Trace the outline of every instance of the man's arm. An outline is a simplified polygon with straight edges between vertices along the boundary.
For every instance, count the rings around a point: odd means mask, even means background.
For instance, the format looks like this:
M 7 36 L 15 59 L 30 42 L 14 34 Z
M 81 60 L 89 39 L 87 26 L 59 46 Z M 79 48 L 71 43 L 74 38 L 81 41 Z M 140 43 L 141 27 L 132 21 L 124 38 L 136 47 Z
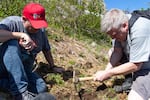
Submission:
M 105 69 L 106 70 L 108 70 L 118 65 L 123 55 L 123 53 L 122 48 L 115 47 L 110 50 L 112 51 L 109 51 L 109 61 Z
M 13 32 L 1 29 L 0 30 L 0 42 L 4 42 L 11 39 L 19 39 L 20 41 L 19 40 L 20 45 L 24 47 L 26 49 L 31 50 L 35 47 L 36 47 L 35 43 L 33 41 L 26 33 L 18 32 Z
M 22 38 L 22 34 L 19 34 L 19 32 L 12 32 L 4 30 L 1 29 L 0 32 L 0 42 L 4 42 L 10 39 L 15 39 L 16 38 L 17 39 Z
M 54 65 L 54 61 L 52 56 L 51 51 L 43 51 L 43 53 L 45 57 L 45 59 L 46 59 L 50 66 L 49 65 L 50 69 L 51 69 L 56 72 L 61 73 L 64 71 L 65 71 L 65 69 L 61 67 L 58 67 Z
M 120 75 L 125 74 L 123 75 L 128 74 L 132 72 L 134 72 L 140 70 L 141 67 L 143 63 L 142 62 L 140 63 L 133 63 L 129 62 L 124 64 L 123 64 L 113 68 L 109 70 L 103 70 L 96 72 L 96 74 L 94 76 L 94 80 L 103 81 L 111 77 L 116 75 Z
M 54 66 L 54 61 L 52 55 L 50 51 L 44 51 L 43 49 L 43 53 L 45 57 L 45 58 L 49 64 L 50 68 L 53 68 Z

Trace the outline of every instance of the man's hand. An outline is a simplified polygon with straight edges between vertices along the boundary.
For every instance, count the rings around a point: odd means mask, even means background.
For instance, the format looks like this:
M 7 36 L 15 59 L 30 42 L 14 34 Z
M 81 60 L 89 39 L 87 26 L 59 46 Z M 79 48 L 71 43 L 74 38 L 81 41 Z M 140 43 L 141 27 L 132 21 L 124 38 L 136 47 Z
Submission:
M 38 46 L 35 44 L 35 43 L 27 34 L 23 33 L 21 36 L 20 41 L 19 39 L 19 44 L 27 50 L 30 51 L 34 49 L 34 48 Z
M 111 76 L 107 70 L 102 70 L 97 72 L 95 72 L 97 73 L 92 76 L 94 76 L 93 80 L 94 78 L 94 81 L 100 81 L 101 82 L 105 80 L 110 78 L 110 76 Z
M 62 73 L 66 70 L 64 68 L 60 67 L 59 67 L 55 65 L 55 66 L 52 67 L 52 70 L 57 73 Z

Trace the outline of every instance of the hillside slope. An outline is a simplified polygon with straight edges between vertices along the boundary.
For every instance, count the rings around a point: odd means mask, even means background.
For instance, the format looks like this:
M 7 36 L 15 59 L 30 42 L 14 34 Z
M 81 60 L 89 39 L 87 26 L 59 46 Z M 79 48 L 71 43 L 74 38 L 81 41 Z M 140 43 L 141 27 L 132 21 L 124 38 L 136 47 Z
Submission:
M 47 63 L 43 57 L 42 53 L 39 54 L 37 58 L 40 66 L 40 72 L 43 77 L 48 84 L 49 88 L 49 92 L 50 92 L 57 97 L 57 100 L 109 100 L 126 100 L 126 93 L 116 94 L 112 89 L 112 87 L 114 83 L 113 78 L 104 82 L 104 83 L 95 82 L 91 80 L 89 81 L 80 82 L 76 84 L 73 83 L 73 71 L 77 72 L 76 73 L 76 77 L 84 77 L 91 76 L 97 71 L 104 68 L 106 66 L 108 58 L 107 53 L 109 48 L 108 46 L 104 47 L 104 46 L 100 44 L 96 44 L 95 42 L 84 41 L 80 41 L 74 38 L 72 38 L 62 34 L 59 32 L 51 31 L 49 35 L 51 35 L 48 37 L 52 37 L 49 40 L 51 44 L 53 56 L 55 63 L 57 66 L 65 68 L 65 72 L 60 74 L 53 72 L 49 71 L 45 67 Z

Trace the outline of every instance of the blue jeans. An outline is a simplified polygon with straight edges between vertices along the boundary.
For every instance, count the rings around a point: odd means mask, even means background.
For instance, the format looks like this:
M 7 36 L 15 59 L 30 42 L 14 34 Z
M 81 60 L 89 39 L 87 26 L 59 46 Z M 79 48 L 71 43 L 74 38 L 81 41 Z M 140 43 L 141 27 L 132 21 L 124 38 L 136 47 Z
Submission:
M 19 45 L 17 40 L 10 40 L 4 43 L 0 47 L 0 88 L 3 88 L 8 90 L 13 94 L 11 95 L 16 95 L 22 93 L 27 90 L 34 93 L 41 93 L 46 91 L 47 90 L 46 85 L 43 79 L 38 76 L 37 74 L 32 72 L 32 68 L 34 60 L 33 56 L 27 55 L 28 57 L 24 60 L 22 60 L 23 58 Z

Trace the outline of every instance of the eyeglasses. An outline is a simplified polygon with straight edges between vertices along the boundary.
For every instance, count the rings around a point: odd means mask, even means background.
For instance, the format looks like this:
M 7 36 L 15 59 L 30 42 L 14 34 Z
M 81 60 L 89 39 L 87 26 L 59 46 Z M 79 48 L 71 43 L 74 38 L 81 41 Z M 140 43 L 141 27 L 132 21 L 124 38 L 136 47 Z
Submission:
M 121 29 L 112 28 L 111 30 L 106 33 L 110 36 L 112 37 L 110 38 L 116 38 L 118 34 L 122 33 L 121 30 Z

